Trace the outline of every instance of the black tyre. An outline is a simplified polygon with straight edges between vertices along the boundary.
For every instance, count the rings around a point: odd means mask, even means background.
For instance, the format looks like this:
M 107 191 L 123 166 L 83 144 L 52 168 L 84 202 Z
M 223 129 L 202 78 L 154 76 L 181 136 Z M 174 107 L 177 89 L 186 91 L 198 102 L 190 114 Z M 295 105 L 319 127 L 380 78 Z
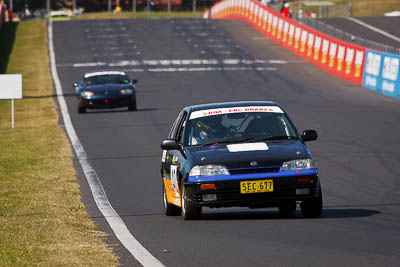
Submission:
M 168 204 L 166 191 L 165 188 L 163 180 L 162 182 L 163 202 L 164 210 L 166 216 L 176 216 L 181 214 L 181 210 L 179 207 L 169 203 Z
M 193 220 L 201 218 L 202 208 L 203 207 L 199 207 L 191 205 L 187 202 L 187 200 L 185 188 L 182 181 L 181 192 L 181 196 L 182 194 L 181 201 L 181 206 L 182 206 L 181 210 L 181 214 L 184 220 Z
M 323 209 L 323 203 L 321 186 L 319 186 L 319 196 L 316 198 L 303 201 L 300 205 L 302 214 L 305 218 L 316 218 L 322 215 Z
M 137 109 L 136 96 L 134 97 L 133 98 L 132 104 L 128 106 L 128 110 L 131 111 L 136 111 Z
M 285 202 L 280 205 L 279 208 L 280 215 L 283 217 L 289 217 L 295 212 L 296 208 L 296 203 L 295 201 L 291 201 L 289 202 Z
M 86 113 L 86 108 L 83 106 L 78 106 L 78 113 Z

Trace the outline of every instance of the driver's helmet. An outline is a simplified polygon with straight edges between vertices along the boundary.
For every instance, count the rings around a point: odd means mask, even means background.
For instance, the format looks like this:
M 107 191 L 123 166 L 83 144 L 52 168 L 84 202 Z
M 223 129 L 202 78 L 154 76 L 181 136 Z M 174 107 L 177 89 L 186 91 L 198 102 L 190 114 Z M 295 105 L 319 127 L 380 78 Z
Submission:
M 206 116 L 208 117 L 203 117 L 198 120 L 195 125 L 194 135 L 195 141 L 192 143 L 197 144 L 199 144 L 204 143 L 206 139 L 211 139 L 213 138 L 222 136 L 226 131 L 224 131 L 225 127 L 221 124 L 222 120 L 222 116 Z
M 199 120 L 195 125 L 195 136 L 197 143 L 201 143 L 201 141 L 206 139 L 209 137 L 210 127 L 205 123 L 201 120 Z

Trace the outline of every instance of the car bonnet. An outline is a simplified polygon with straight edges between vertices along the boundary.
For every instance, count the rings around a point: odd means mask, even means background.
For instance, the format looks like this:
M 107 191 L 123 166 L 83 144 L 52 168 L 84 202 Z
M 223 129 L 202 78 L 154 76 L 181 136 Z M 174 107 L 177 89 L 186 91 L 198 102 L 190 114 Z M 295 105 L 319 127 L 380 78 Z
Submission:
M 283 162 L 296 159 L 302 159 L 311 158 L 310 152 L 300 140 L 280 140 L 276 141 L 272 141 L 253 143 L 229 144 L 216 144 L 205 146 L 193 146 L 188 148 L 194 159 L 193 165 L 203 165 L 212 164 L 223 165 L 229 169 L 236 168 L 265 167 L 269 166 L 280 167 Z

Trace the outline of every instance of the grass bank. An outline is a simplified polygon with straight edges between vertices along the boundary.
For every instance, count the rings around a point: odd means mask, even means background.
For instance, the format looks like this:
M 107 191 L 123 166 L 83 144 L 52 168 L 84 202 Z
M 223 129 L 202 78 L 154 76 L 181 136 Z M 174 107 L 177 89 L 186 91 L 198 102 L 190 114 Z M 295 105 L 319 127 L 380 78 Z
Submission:
M 400 0 L 379 0 L 381 1 L 373 0 L 352 0 L 352 16 L 358 17 L 369 16 L 383 16 L 384 14 L 385 13 L 397 10 L 398 11 L 400 11 Z M 341 3 L 345 1 L 341 0 Z
M 118 262 L 111 249 L 102 239 L 105 235 L 89 218 L 81 201 L 79 188 L 72 162 L 72 151 L 64 131 L 58 124 L 58 117 L 50 73 L 47 46 L 47 29 L 45 20 L 31 20 L 15 24 L 15 40 L 10 54 L 3 56 L 2 64 L 6 64 L 6 73 L 12 74 L 21 73 L 23 77 L 23 99 L 15 101 L 15 129 L 11 129 L 10 100 L 0 100 L 0 266 L 29 266 L 33 265 L 56 266 L 117 266 Z M 3 32 L 0 43 L 6 42 Z
M 141 11 L 139 12 L 122 12 L 118 13 L 108 12 L 102 12 L 84 13 L 81 15 L 73 16 L 72 19 L 126 19 L 147 18 L 155 19 L 168 18 L 203 18 L 203 12 L 169 12 L 171 13 L 165 12 L 145 12 Z

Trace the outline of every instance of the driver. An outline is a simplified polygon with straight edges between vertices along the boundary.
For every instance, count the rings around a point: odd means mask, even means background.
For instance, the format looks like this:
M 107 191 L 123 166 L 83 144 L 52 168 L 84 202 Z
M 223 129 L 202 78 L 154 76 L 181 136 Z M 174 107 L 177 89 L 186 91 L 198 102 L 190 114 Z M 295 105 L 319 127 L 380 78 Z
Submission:
M 221 123 L 222 121 L 222 117 L 217 115 L 218 116 L 212 116 L 206 117 L 199 119 L 197 123 L 196 121 L 195 127 L 194 134 L 192 138 L 192 145 L 204 143 L 207 141 L 208 143 L 210 139 L 215 139 L 215 142 L 216 141 L 226 136 L 227 130 Z
M 203 122 L 199 120 L 194 126 L 195 127 L 193 136 L 192 137 L 192 145 L 195 145 L 200 144 L 204 142 L 204 140 L 208 139 L 209 135 L 208 132 L 210 129 L 210 127 Z

